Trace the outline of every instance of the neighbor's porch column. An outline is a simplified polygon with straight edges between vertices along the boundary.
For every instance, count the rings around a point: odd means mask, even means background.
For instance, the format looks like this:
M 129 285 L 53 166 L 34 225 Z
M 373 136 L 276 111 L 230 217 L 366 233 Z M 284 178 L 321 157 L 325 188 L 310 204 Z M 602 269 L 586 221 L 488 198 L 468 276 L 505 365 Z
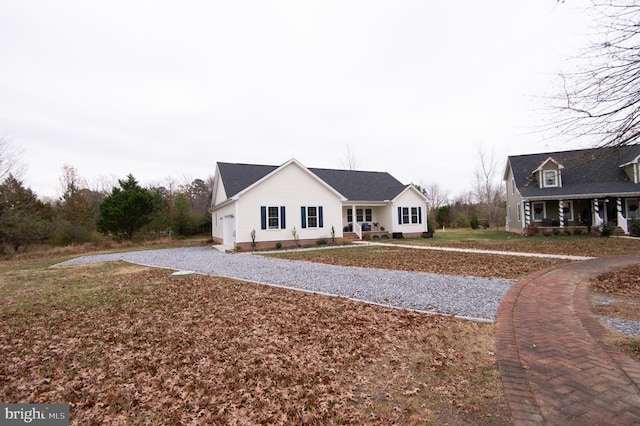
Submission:
M 628 235 L 629 233 L 627 220 L 623 213 L 623 207 L 622 198 L 618 197 L 616 201 L 617 211 L 617 224 L 624 232 L 624 233 Z
M 601 217 L 600 218 L 599 201 L 596 197 L 596 199 L 593 199 L 593 216 L 592 225 L 596 228 L 601 230 L 602 228 L 603 221 Z
M 529 201 L 525 201 L 524 204 L 524 228 L 528 227 L 530 225 L 531 221 L 531 204 Z
M 619 218 L 624 215 L 623 214 L 622 202 L 622 198 L 618 197 L 616 200 L 616 204 L 617 208 L 618 218 Z
M 564 205 L 563 200 L 559 200 L 559 216 L 560 228 L 564 228 Z

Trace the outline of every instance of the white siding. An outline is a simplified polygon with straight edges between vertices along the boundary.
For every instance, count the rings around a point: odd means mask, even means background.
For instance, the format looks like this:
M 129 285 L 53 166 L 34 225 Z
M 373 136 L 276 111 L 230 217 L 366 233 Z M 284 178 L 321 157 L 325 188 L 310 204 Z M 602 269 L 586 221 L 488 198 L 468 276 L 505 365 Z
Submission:
M 220 209 L 214 211 L 212 215 L 212 236 L 222 239 L 224 230 L 224 220 L 230 220 L 229 216 L 234 216 L 233 220 L 235 220 L 235 203 L 230 203 L 230 204 Z
M 238 202 L 238 215 L 242 216 L 238 222 L 236 242 L 251 242 L 251 230 L 256 230 L 256 241 L 285 241 L 293 239 L 292 231 L 295 226 L 299 239 L 331 238 L 331 228 L 334 227 L 336 238 L 342 237 L 342 204 L 340 198 L 332 191 L 296 163 L 290 163 L 277 171 L 248 191 L 240 196 Z M 261 230 L 261 206 L 279 207 L 284 206 L 286 210 L 286 229 Z M 302 228 L 301 217 L 301 206 L 323 206 L 323 228 Z
M 396 198 L 393 203 L 390 210 L 392 218 L 392 232 L 415 233 L 424 232 L 427 228 L 427 214 L 426 201 L 420 194 L 413 190 L 409 189 Z M 410 209 L 409 212 L 411 217 L 411 207 L 421 207 L 421 223 L 399 224 L 398 213 L 398 207 L 406 207 Z

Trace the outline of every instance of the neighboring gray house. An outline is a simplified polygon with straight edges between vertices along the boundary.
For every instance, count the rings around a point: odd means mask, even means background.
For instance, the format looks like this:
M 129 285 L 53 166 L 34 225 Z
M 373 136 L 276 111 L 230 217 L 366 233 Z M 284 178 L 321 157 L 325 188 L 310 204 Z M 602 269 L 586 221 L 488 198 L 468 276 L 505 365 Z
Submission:
M 506 225 L 507 231 L 526 234 L 529 226 L 535 226 L 539 228 L 586 228 L 590 226 L 600 226 L 604 223 L 611 223 L 620 228 L 623 233 L 628 234 L 629 221 L 639 219 L 640 181 L 639 163 L 640 153 L 640 145 L 620 146 L 513 156 L 508 157 L 504 177 L 507 189 L 507 212 Z
M 279 166 L 249 164 L 217 163 L 211 207 L 212 221 L 212 235 L 215 241 L 227 246 L 248 249 L 254 240 L 257 247 L 271 247 L 278 242 L 285 246 L 295 245 L 297 237 L 300 244 L 315 244 L 318 240 L 348 237 L 362 239 L 368 237 L 402 235 L 406 237 L 421 236 L 427 229 L 426 197 L 412 185 L 403 184 L 388 173 L 379 172 L 308 168 L 293 159 Z

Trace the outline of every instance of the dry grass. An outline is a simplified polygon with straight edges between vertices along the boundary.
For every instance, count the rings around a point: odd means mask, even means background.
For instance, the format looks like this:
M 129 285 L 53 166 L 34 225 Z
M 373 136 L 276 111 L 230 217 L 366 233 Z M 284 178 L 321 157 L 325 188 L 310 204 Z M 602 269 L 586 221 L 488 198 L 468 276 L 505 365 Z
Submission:
M 3 325 L 0 337 L 0 386 L 3 402 L 70 402 L 72 424 L 323 424 L 510 424 L 494 353 L 494 326 L 460 321 L 445 316 L 431 316 L 212 277 L 199 276 L 181 280 L 170 280 L 169 272 L 116 263 L 49 269 L 15 262 L 0 271 L 0 318 Z

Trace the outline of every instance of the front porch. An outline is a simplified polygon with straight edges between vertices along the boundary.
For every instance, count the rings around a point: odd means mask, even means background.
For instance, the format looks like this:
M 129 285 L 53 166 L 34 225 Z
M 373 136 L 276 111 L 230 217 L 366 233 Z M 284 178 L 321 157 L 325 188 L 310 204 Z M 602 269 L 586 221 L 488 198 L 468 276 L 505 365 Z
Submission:
M 524 233 L 531 236 L 533 232 L 545 235 L 565 233 L 578 235 L 589 233 L 592 228 L 602 230 L 605 224 L 609 224 L 615 228 L 614 235 L 630 235 L 629 228 L 632 221 L 638 219 L 638 198 L 604 197 L 603 198 L 581 199 L 541 200 L 523 200 L 524 222 Z
M 371 240 L 375 234 L 381 239 L 384 234 L 388 239 L 391 234 L 387 231 L 391 226 L 391 217 L 387 218 L 388 214 L 386 205 L 372 205 L 362 206 L 352 205 L 343 207 L 343 222 L 345 225 L 343 229 L 343 236 L 348 239 L 361 240 L 367 239 Z

